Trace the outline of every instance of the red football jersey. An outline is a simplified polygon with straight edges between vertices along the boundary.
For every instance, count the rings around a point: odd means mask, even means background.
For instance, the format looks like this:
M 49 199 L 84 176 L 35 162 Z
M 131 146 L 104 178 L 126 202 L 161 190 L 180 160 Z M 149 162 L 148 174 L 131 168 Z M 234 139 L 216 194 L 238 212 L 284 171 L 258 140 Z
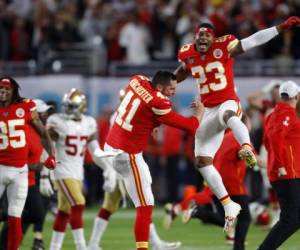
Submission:
M 240 150 L 240 146 L 234 136 L 232 132 L 229 132 L 225 134 L 222 144 L 216 154 L 214 158 L 214 164 L 222 176 L 223 182 L 227 190 L 229 195 L 246 195 L 247 193 L 245 184 L 246 166 L 245 162 L 238 158 L 238 151 Z
M 43 148 L 40 137 L 32 126 L 28 126 L 27 142 L 28 144 L 28 164 L 37 164 L 41 161 L 40 160 L 43 150 Z M 28 182 L 29 186 L 35 185 L 35 171 L 31 170 L 30 169 L 28 176 Z
M 119 149 L 132 154 L 138 153 L 143 151 L 154 128 L 158 126 L 162 123 L 184 129 L 188 130 L 194 134 L 199 124 L 198 121 L 195 117 L 186 118 L 172 111 L 170 100 L 151 86 L 149 79 L 140 75 L 136 76 L 132 77 L 126 89 L 125 96 L 118 109 L 116 117 L 107 138 L 107 143 L 114 148 Z
M 233 100 L 240 101 L 235 91 L 233 66 L 234 60 L 228 52 L 230 48 L 234 47 L 238 41 L 233 35 L 226 35 L 215 40 L 207 52 L 204 54 L 199 53 L 196 49 L 194 43 L 187 44 L 182 47 L 181 48 L 178 53 L 178 60 L 185 63 L 187 68 L 195 79 L 199 87 L 201 99 L 205 107 L 211 107 L 216 106 L 228 100 Z
M 300 121 L 294 108 L 285 103 L 278 103 L 272 113 L 266 118 L 265 123 L 264 143 L 268 153 L 268 157 L 267 168 L 270 181 L 275 181 L 283 179 L 289 179 L 300 178 Z
M 24 100 L 18 103 L 14 103 L 8 107 L 0 107 L 0 164 L 8 166 L 21 167 L 27 163 L 28 159 L 28 149 L 27 136 L 29 123 L 32 119 L 31 111 L 37 108 L 36 107 L 33 101 L 28 99 L 24 99 Z

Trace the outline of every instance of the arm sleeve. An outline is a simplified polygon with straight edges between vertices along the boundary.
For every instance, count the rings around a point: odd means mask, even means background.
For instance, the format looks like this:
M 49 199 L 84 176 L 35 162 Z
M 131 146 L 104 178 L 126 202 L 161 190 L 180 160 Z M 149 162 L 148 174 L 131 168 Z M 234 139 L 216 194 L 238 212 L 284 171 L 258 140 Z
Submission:
M 198 119 L 195 117 L 190 117 L 188 118 L 181 115 L 173 111 L 171 111 L 164 115 L 158 116 L 157 115 L 157 120 L 162 123 L 176 128 L 185 130 L 189 132 L 190 134 L 194 135 L 199 125 Z
M 259 31 L 248 37 L 241 40 L 241 44 L 243 49 L 245 52 L 253 48 L 261 45 L 267 42 L 279 34 L 277 29 L 275 26 L 273 27 Z

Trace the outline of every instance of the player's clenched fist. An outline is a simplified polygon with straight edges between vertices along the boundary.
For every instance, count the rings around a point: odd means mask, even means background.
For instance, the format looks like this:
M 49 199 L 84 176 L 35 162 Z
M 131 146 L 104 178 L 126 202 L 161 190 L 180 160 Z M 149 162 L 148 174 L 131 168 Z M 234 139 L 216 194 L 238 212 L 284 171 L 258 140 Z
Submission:
M 282 23 L 279 25 L 281 29 L 289 29 L 294 26 L 300 25 L 300 18 L 296 16 L 292 16 L 290 17 Z
M 53 155 L 49 155 L 45 162 L 44 161 L 44 166 L 47 168 L 52 170 L 56 168 L 56 160 L 54 156 Z
M 198 100 L 197 100 L 195 101 L 191 104 L 192 109 L 193 107 L 194 109 L 194 116 L 198 119 L 199 123 L 201 122 L 204 112 L 205 108 L 203 104 Z

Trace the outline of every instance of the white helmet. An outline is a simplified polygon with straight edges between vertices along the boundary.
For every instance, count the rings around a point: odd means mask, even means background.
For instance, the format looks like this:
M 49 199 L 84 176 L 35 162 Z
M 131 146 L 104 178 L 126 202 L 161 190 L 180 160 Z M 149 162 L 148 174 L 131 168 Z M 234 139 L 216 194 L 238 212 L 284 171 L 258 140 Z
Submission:
M 86 96 L 79 90 L 74 88 L 71 89 L 71 90 L 64 95 L 62 102 L 63 102 L 64 110 L 65 114 L 67 114 L 72 119 L 78 119 L 80 118 L 82 113 L 86 112 L 87 106 Z

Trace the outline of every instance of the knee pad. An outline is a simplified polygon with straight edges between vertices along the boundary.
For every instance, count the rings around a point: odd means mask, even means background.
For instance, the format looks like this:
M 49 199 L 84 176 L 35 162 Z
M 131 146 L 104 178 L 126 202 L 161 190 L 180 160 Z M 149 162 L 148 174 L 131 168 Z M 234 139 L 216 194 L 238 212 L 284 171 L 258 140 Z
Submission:
M 24 192 L 18 192 L 16 199 L 12 200 L 9 200 L 8 209 L 8 215 L 14 217 L 21 217 L 25 204 L 26 199 L 27 195 L 27 191 L 26 189 L 26 193 L 24 189 Z

